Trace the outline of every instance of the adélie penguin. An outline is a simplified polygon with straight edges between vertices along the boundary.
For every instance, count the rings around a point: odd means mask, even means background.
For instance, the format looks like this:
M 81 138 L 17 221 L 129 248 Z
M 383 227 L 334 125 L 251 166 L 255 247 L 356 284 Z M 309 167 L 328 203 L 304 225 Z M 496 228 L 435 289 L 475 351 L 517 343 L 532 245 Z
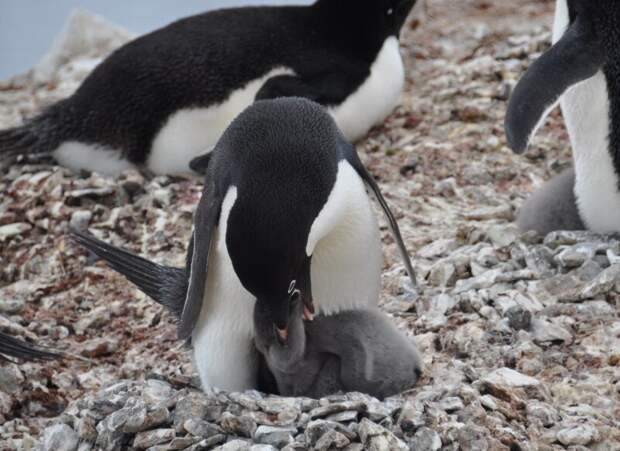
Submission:
M 415 385 L 422 371 L 421 359 L 413 341 L 400 332 L 379 309 L 345 311 L 329 316 L 317 315 L 313 321 L 304 322 L 302 316 L 302 301 L 295 297 L 292 302 L 286 343 L 282 343 L 274 333 L 269 314 L 264 305 L 256 303 L 254 316 L 255 328 L 255 343 L 276 382 L 278 394 L 284 396 L 299 396 L 319 398 L 339 392 L 360 392 L 381 398 L 395 395 L 411 388 Z
M 372 126 L 383 121 L 398 104 L 405 78 L 404 66 L 399 51 L 399 32 L 416 0 L 318 0 L 311 6 L 252 7 L 218 10 L 180 20 L 128 43 L 113 53 L 91 73 L 72 96 L 55 104 L 21 126 L 0 132 L 0 159 L 11 159 L 20 154 L 50 154 L 62 165 L 77 170 L 85 169 L 113 175 L 132 167 L 144 168 L 156 174 L 174 174 L 188 171 L 192 160 L 209 152 L 231 121 L 255 100 L 294 96 L 310 99 L 327 107 L 348 139 L 355 140 L 365 135 Z M 200 171 L 205 169 L 209 158 L 194 161 L 193 168 Z
M 519 215 L 519 226 L 524 230 L 535 230 L 542 234 L 561 229 L 588 229 L 598 233 L 620 232 L 620 2 L 612 0 L 558 0 L 553 34 L 554 46 L 532 64 L 517 86 L 510 100 L 506 118 L 506 130 L 509 143 L 516 152 L 523 152 L 548 113 L 560 102 L 573 149 L 574 168 L 548 182 L 526 202 Z
M 291 299 L 299 294 L 304 306 L 304 316 L 309 319 L 316 313 L 330 315 L 341 311 L 376 308 L 379 296 L 382 261 L 379 227 L 365 188 L 370 188 L 386 214 L 410 276 L 415 284 L 415 276 L 397 224 L 376 184 L 360 161 L 355 149 L 344 137 L 333 120 L 320 105 L 303 99 L 285 98 L 256 102 L 235 119 L 216 145 L 208 170 L 203 194 L 196 211 L 185 269 L 165 267 L 115 248 L 87 235 L 74 232 L 76 241 L 102 258 L 144 292 L 176 313 L 180 319 L 178 332 L 181 339 L 191 338 L 195 360 L 203 386 L 232 390 L 256 388 L 257 354 L 253 344 L 254 331 L 253 310 L 256 301 L 269 312 L 274 332 L 286 341 Z

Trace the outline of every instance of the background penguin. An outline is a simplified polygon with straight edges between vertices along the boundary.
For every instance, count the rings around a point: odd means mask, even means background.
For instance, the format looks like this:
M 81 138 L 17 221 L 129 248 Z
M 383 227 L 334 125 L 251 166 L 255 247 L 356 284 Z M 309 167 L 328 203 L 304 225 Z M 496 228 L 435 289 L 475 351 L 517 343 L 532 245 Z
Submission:
M 565 173 L 548 183 L 524 205 L 518 221 L 522 230 L 535 230 L 542 234 L 559 229 L 588 229 L 600 233 L 620 232 L 620 2 L 609 0 L 557 0 L 554 30 L 554 46 L 533 64 L 516 87 L 509 104 L 506 119 L 506 130 L 509 143 L 516 152 L 524 152 L 530 139 L 559 100 L 573 147 L 574 169 Z
M 256 99 L 296 96 L 308 98 L 327 107 L 349 140 L 359 139 L 374 125 L 383 121 L 397 105 L 404 85 L 404 68 L 399 49 L 398 34 L 416 0 L 319 0 L 311 6 L 239 8 L 215 11 L 183 19 L 121 47 L 96 68 L 72 96 L 54 105 L 22 126 L 0 132 L 0 158 L 11 158 L 21 153 L 52 154 L 60 164 L 76 170 L 85 169 L 114 175 L 133 166 L 144 167 L 157 174 L 187 172 L 191 160 L 209 151 L 232 120 Z M 197 170 L 204 170 L 207 160 L 203 157 L 192 166 Z
M 28 361 L 41 360 L 51 360 L 60 358 L 61 355 L 50 350 L 44 349 L 30 343 L 17 339 L 6 333 L 0 331 L 0 361 L 11 361 L 8 359 L 15 358 Z
M 414 386 L 421 373 L 422 366 L 420 357 L 413 342 L 403 334 L 378 309 L 341 312 L 330 316 L 316 316 L 312 322 L 304 322 L 302 316 L 302 304 L 298 298 L 292 303 L 288 329 L 289 333 L 286 345 L 281 344 L 275 333 L 267 311 L 262 304 L 256 304 L 254 316 L 257 349 L 263 354 L 267 366 L 276 380 L 279 395 L 319 398 L 339 392 L 362 392 L 381 399 L 408 390 Z
M 256 386 L 257 361 L 253 341 L 254 332 L 253 311 L 255 301 L 264 305 L 282 339 L 286 339 L 291 297 L 300 294 L 307 319 L 311 317 L 316 306 L 317 313 L 328 315 L 347 310 L 376 308 L 379 296 L 382 261 L 379 228 L 366 191 L 367 185 L 378 198 L 388 218 L 410 275 L 415 280 L 412 268 L 397 225 L 376 184 L 360 162 L 354 147 L 345 140 L 333 120 L 320 105 L 303 99 L 290 98 L 255 103 L 239 116 L 226 131 L 216 146 L 208 171 L 205 188 L 194 217 L 194 228 L 189 246 L 186 270 L 163 267 L 131 255 L 85 235 L 76 235 L 77 241 L 104 259 L 147 294 L 180 314 L 179 338 L 192 338 L 196 363 L 204 386 L 232 390 L 245 390 Z

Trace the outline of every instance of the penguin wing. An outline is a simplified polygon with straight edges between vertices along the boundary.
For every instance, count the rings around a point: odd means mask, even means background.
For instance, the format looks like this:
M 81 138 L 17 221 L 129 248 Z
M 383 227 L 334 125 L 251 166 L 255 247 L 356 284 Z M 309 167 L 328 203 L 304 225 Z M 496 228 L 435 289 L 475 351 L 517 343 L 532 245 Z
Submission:
M 369 74 L 369 69 L 362 64 L 350 63 L 336 69 L 332 68 L 329 73 L 313 78 L 311 83 L 295 75 L 281 75 L 270 78 L 263 85 L 256 95 L 255 100 L 265 100 L 283 97 L 300 97 L 311 100 L 325 106 L 341 104 L 351 93 L 351 87 L 357 81 L 362 82 Z
M 222 198 L 216 194 L 216 188 L 212 177 L 208 177 L 203 194 L 199 202 L 194 218 L 194 227 L 188 252 L 189 268 L 189 285 L 179 324 L 178 335 L 180 339 L 188 339 L 191 335 L 199 317 L 204 299 L 208 270 L 209 255 L 211 250 L 213 233 L 217 225 L 220 213 Z
M 531 139 L 546 117 L 553 109 L 561 97 L 570 87 L 595 75 L 605 62 L 605 52 L 591 24 L 579 16 L 555 45 L 531 65 L 516 87 L 510 99 L 506 115 L 505 126 L 508 143 L 517 154 L 525 151 Z
M 383 196 L 379 187 L 371 175 L 366 169 L 360 159 L 354 146 L 347 142 L 344 146 L 344 156 L 372 192 L 380 205 L 387 219 L 393 236 L 397 244 L 404 264 L 410 278 L 413 286 L 417 286 L 416 279 L 416 275 L 410 260 L 409 254 L 404 243 L 398 224 L 387 202 Z
M 56 352 L 46 349 L 37 346 L 17 339 L 5 333 L 0 332 L 0 361 L 9 359 L 10 358 L 17 358 L 30 361 L 41 360 L 51 360 L 60 358 L 63 356 Z
M 71 229 L 71 238 L 76 242 L 105 261 L 111 268 L 125 277 L 141 291 L 166 308 L 178 319 L 183 309 L 183 303 L 186 296 L 188 283 L 186 270 L 182 269 L 160 265 L 106 243 L 80 231 Z

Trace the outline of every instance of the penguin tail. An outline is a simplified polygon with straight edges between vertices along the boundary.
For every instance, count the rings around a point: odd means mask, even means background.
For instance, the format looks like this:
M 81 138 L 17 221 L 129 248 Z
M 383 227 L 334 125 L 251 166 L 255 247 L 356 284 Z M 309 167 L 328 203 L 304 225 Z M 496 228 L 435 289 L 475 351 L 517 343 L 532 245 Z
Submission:
M 5 333 L 0 332 L 0 361 L 7 361 L 11 358 L 15 358 L 27 361 L 38 361 L 53 360 L 61 358 L 62 354 L 15 338 Z
M 88 234 L 72 229 L 71 237 L 74 241 L 106 262 L 109 267 L 122 275 L 131 282 L 140 290 L 156 302 L 168 309 L 177 319 L 181 317 L 188 288 L 189 280 L 185 269 L 160 265 L 99 240 Z
M 60 108 L 58 104 L 53 106 L 38 116 L 25 122 L 23 125 L 3 130 L 0 130 L 0 167 L 11 163 L 21 156 L 42 155 L 51 153 L 60 144 L 59 135 L 59 130 L 56 124 Z

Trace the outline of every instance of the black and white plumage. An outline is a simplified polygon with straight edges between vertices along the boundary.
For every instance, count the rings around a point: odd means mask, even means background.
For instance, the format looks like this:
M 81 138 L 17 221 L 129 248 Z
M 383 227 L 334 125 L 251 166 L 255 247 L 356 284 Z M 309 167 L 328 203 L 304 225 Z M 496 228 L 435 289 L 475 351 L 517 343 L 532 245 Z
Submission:
M 72 96 L 57 103 L 22 126 L 0 132 L 0 158 L 10 158 L 23 153 L 52 154 L 61 164 L 77 170 L 84 169 L 111 174 L 133 167 L 143 167 L 157 174 L 187 172 L 193 159 L 210 151 L 230 122 L 254 100 L 291 96 L 308 98 L 327 107 L 349 140 L 359 139 L 374 125 L 384 120 L 398 103 L 404 83 L 404 69 L 397 36 L 416 0 L 319 0 L 311 6 L 251 7 L 219 10 L 187 18 L 134 40 L 116 51 L 94 70 Z M 204 161 L 197 161 L 194 168 L 204 170 Z
M 381 399 L 411 389 L 416 383 L 422 372 L 422 363 L 414 342 L 398 330 L 381 311 L 375 309 L 347 311 L 329 316 L 318 315 L 313 321 L 303 321 L 301 301 L 294 299 L 288 327 L 288 337 L 286 345 L 281 344 L 275 335 L 268 311 L 256 304 L 254 318 L 256 335 L 255 339 L 256 347 L 264 357 L 266 365 L 276 381 L 278 394 L 285 396 L 301 396 L 319 398 L 339 392 L 362 392 Z
M 613 0 L 557 0 L 553 47 L 532 64 L 517 86 L 511 98 L 506 117 L 506 130 L 509 143 L 516 152 L 525 151 L 530 140 L 547 115 L 560 102 L 573 149 L 574 171 L 563 174 L 545 185 L 524 206 L 518 219 L 522 228 L 535 230 L 542 234 L 559 229 L 577 229 L 586 228 L 599 233 L 620 232 L 620 3 Z
M 161 267 L 139 258 L 132 258 L 123 252 L 86 236 L 78 237 L 80 243 L 107 261 L 142 290 L 180 315 L 179 338 L 192 338 L 196 363 L 204 385 L 231 390 L 242 390 L 256 386 L 257 358 L 252 342 L 254 334 L 253 311 L 255 302 L 261 303 L 270 313 L 274 326 L 283 331 L 288 323 L 291 297 L 300 295 L 309 316 L 314 312 L 330 315 L 341 311 L 374 308 L 378 304 L 382 258 L 378 224 L 366 191 L 367 186 L 378 199 L 387 216 L 406 266 L 415 284 L 414 273 L 396 223 L 376 184 L 361 163 L 353 146 L 345 140 L 333 120 L 321 106 L 303 99 L 289 98 L 255 103 L 234 120 L 217 144 L 209 165 L 204 191 L 195 214 L 193 232 L 188 251 L 187 267 L 184 271 Z M 175 300 L 159 300 L 164 287 L 167 292 L 176 293 L 185 290 L 188 296 Z
M 7 333 L 0 332 L 0 361 L 14 359 L 18 359 L 27 361 L 50 360 L 61 358 L 61 354 L 52 350 L 41 347 L 14 337 Z

